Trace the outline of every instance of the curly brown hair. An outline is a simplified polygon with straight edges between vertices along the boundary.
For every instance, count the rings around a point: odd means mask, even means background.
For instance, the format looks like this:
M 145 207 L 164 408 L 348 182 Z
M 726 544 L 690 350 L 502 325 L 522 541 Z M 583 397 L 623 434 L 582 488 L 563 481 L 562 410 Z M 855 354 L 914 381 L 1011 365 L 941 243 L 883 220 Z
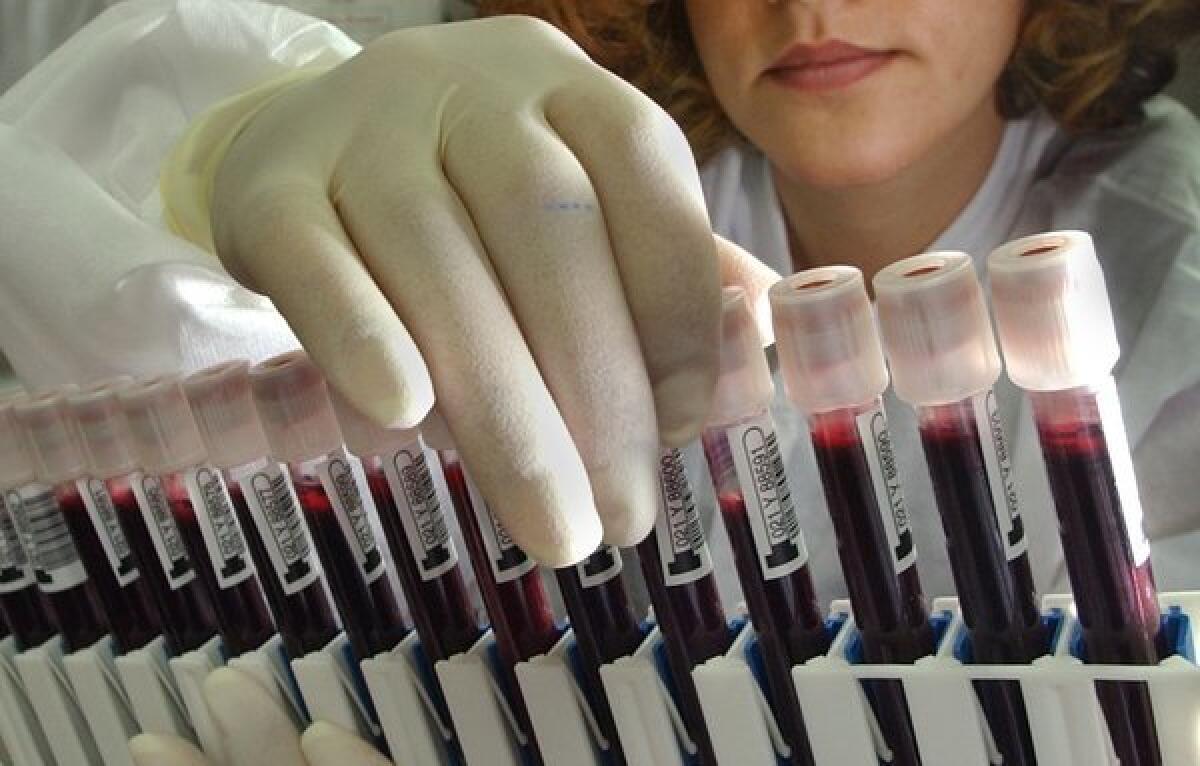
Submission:
M 1041 105 L 1068 131 L 1087 132 L 1134 123 L 1143 117 L 1142 103 L 1163 89 L 1176 73 L 1178 45 L 1200 32 L 1200 0 L 1027 0 L 1019 40 L 997 88 L 998 107 L 1005 117 L 1018 117 Z M 479 0 L 480 15 L 525 14 L 541 18 L 563 29 L 597 62 L 632 83 L 668 110 L 685 130 L 698 156 L 705 160 L 737 136 L 710 89 L 691 38 L 683 0 Z

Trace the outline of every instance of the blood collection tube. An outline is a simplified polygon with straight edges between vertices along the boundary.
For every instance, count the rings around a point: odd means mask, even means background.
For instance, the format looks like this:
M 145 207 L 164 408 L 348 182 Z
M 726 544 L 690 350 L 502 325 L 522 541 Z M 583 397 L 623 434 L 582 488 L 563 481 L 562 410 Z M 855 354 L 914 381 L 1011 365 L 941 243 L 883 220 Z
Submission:
M 766 671 L 769 698 L 783 734 L 792 751 L 791 763 L 812 764 L 811 752 L 790 669 L 825 652 L 830 644 L 808 566 L 808 552 L 793 502 L 769 405 L 773 398 L 774 388 L 759 333 L 742 288 L 726 288 L 723 292 L 723 313 L 720 367 L 713 406 L 702 439 L 714 487 Z
M 178 377 L 164 376 L 136 383 L 119 392 L 135 450 L 145 471 L 157 476 L 191 560 L 212 599 L 221 636 L 229 653 L 235 656 L 261 647 L 275 632 L 247 544 L 220 471 L 211 464 Z
M 668 448 L 660 453 L 659 470 L 660 495 L 654 530 L 637 548 L 648 592 L 662 636 L 668 665 L 683 722 L 697 750 L 697 758 L 703 766 L 716 765 L 716 760 L 691 672 L 694 667 L 727 651 L 732 639 L 717 586 L 705 530 L 696 508 L 683 457 L 678 449 Z
M 88 465 L 89 475 L 104 482 L 140 571 L 150 589 L 162 619 L 162 631 L 172 654 L 179 654 L 199 648 L 217 634 L 216 614 L 210 596 L 198 578 L 158 479 L 139 470 L 131 451 L 130 441 L 117 393 L 132 383 L 131 377 L 98 382 L 66 395 Z
M 13 411 L 13 401 L 0 406 L 0 490 L 21 544 L 28 558 L 37 586 L 68 651 L 73 652 L 93 645 L 107 634 L 108 628 L 93 584 L 89 579 L 67 521 L 56 499 L 52 488 L 36 481 L 33 466 Z
M 362 462 L 366 479 L 379 514 L 424 652 L 431 664 L 469 650 L 483 633 L 464 580 L 457 548 L 452 538 L 447 514 L 453 513 L 453 506 L 437 452 L 427 447 L 416 429 L 391 429 L 378 426 L 337 393 L 331 392 L 335 411 L 349 450 Z
M 250 372 L 253 394 L 274 457 L 286 462 L 349 639 L 358 659 L 365 659 L 395 648 L 411 628 L 401 598 L 392 559 L 360 462 L 346 450 L 321 371 L 301 352 L 292 352 L 254 366 Z
M 535 562 L 513 541 L 507 530 L 493 514 L 466 472 L 456 451 L 441 451 L 442 466 L 492 629 L 501 666 L 502 678 L 518 724 L 528 743 L 524 751 L 537 765 L 541 762 L 527 709 L 515 676 L 515 665 L 534 656 L 548 653 L 560 636 L 548 595 Z
M 0 610 L 11 633 L 16 640 L 19 650 L 41 645 L 55 634 L 56 630 L 36 583 L 28 555 L 22 545 L 11 515 L 0 493 Z
M 1016 240 L 994 251 L 987 260 L 999 340 L 1012 381 L 1028 393 L 1056 509 L 1068 573 L 1083 634 L 1088 663 L 1155 664 L 1160 660 L 1160 614 L 1131 456 L 1112 372 L 1120 353 L 1103 274 L 1090 237 L 1084 232 L 1054 232 Z M 1144 683 L 1102 681 L 1095 684 L 1118 758 L 1124 766 L 1162 763 L 1148 688 Z
M 62 390 L 25 399 L 14 406 L 14 414 L 21 427 L 38 480 L 50 486 L 71 532 L 89 578 L 94 584 L 119 653 L 126 653 L 144 646 L 160 634 L 160 616 L 152 605 L 150 593 L 136 563 L 121 521 L 104 482 L 90 475 Z
M 895 262 L 874 277 L 881 331 L 897 395 L 917 409 L 920 434 L 941 519 L 964 622 L 971 637 L 974 662 L 985 664 L 1028 664 L 1047 650 L 1006 439 L 992 389 L 1001 367 L 983 294 L 970 255 L 940 251 Z M 1034 764 L 1036 759 L 1019 683 L 1015 681 L 976 682 L 975 687 L 1004 764 Z
M 234 361 L 213 366 L 189 376 L 183 384 L 212 465 L 219 469 L 226 485 L 279 633 L 291 658 L 300 658 L 329 644 L 341 632 L 336 612 L 329 596 L 323 570 L 286 468 L 269 456 L 270 449 L 253 401 L 247 361 Z
M 643 639 L 641 625 L 630 603 L 622 572 L 623 562 L 620 549 L 604 543 L 595 553 L 576 565 L 555 570 L 556 578 L 573 630 L 582 673 L 588 696 L 594 707 L 598 725 L 609 744 L 608 753 L 614 766 L 621 766 L 625 761 L 614 719 L 600 675 L 600 667 L 622 657 L 632 655 Z
M 861 272 L 850 266 L 834 266 L 798 272 L 773 286 L 769 292 L 784 386 L 791 402 L 808 415 L 809 429 L 867 664 L 910 663 L 934 651 L 934 638 L 916 566 L 917 554 L 881 398 L 889 380 Z M 866 684 L 881 730 L 897 764 L 921 763 L 903 688 L 899 681 L 871 681 Z

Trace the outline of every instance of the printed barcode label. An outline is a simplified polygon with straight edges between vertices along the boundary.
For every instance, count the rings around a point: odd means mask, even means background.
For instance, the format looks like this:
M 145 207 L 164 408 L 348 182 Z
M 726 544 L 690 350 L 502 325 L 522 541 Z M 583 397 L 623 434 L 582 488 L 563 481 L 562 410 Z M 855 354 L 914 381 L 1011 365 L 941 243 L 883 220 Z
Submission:
M 702 523 L 696 508 L 682 455 L 676 448 L 662 452 L 659 465 L 660 503 L 655 524 L 655 535 L 660 556 L 664 580 L 668 586 L 678 586 L 696 581 L 710 574 L 713 569 L 711 556 Z
M 1126 530 L 1130 543 L 1133 562 L 1136 566 L 1142 566 L 1150 557 L 1150 545 L 1143 527 L 1144 512 L 1140 501 L 1132 459 L 1115 381 L 1111 377 L 1096 390 L 1096 399 L 1102 428 L 1107 444 L 1115 484 Z
M 18 591 L 34 583 L 34 579 L 29 563 L 28 557 L 7 505 L 2 496 L 0 496 L 0 594 Z
M 194 509 L 219 587 L 223 590 L 239 585 L 255 574 L 253 564 L 249 557 L 247 546 L 224 481 L 218 470 L 209 465 L 188 470 L 184 477 L 189 499 Z
M 536 564 L 514 541 L 506 528 L 493 514 L 474 483 L 467 474 L 464 467 L 463 475 L 472 507 L 496 582 L 503 583 L 518 579 L 534 569 Z
M 81 478 L 76 481 L 76 489 L 82 498 L 114 576 L 120 586 L 124 587 L 137 580 L 140 574 L 104 481 L 93 478 Z
M 328 496 L 344 535 L 355 556 L 356 562 L 365 581 L 371 585 L 386 572 L 385 543 L 377 512 L 371 498 L 359 461 L 340 447 L 315 464 L 315 469 L 323 488 Z
M 604 544 L 594 553 L 586 559 L 575 566 L 583 588 L 593 588 L 604 584 L 621 574 L 623 567 L 623 562 L 619 549 L 615 546 Z
M 383 456 L 383 469 L 418 572 L 424 581 L 433 580 L 454 569 L 458 562 L 458 553 L 451 537 L 445 514 L 450 505 L 449 494 L 437 455 L 419 441 Z
M 9 490 L 4 498 L 31 559 L 35 580 L 42 591 L 53 593 L 70 589 L 86 582 L 87 575 L 63 515 L 51 488 L 38 484 L 30 484 L 18 490 Z
M 774 426 L 768 413 L 754 420 L 728 428 L 726 434 L 746 508 L 745 512 L 749 521 L 764 579 L 774 579 L 788 575 L 803 567 L 808 562 L 808 553 L 787 480 Z
M 880 404 L 857 415 L 857 426 L 870 472 L 879 512 L 893 558 L 894 570 L 898 575 L 914 565 L 917 559 L 917 553 L 908 511 L 901 488 L 895 454 L 884 412 Z
M 1026 553 L 1028 547 L 1017 495 L 1008 445 L 999 414 L 994 391 L 990 390 L 971 399 L 997 522 L 1005 548 L 1007 561 L 1011 561 Z
M 130 478 L 130 483 L 169 586 L 173 591 L 192 582 L 196 575 L 175 520 L 171 512 L 161 483 L 156 477 L 135 472 Z
M 320 579 L 322 572 L 319 561 L 314 552 L 308 527 L 300 509 L 292 484 L 283 466 L 277 463 L 263 461 L 252 470 L 238 476 L 237 481 L 284 592 L 290 595 L 301 591 Z

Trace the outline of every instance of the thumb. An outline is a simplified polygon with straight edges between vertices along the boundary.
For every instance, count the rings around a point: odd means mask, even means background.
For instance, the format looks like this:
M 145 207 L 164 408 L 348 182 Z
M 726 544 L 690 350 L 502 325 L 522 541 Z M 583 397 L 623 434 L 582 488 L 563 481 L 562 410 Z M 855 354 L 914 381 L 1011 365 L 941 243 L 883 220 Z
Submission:
M 714 233 L 718 256 L 722 286 L 727 287 L 738 286 L 745 289 L 747 301 L 753 311 L 764 347 L 774 343 L 774 332 L 771 320 L 768 296 L 768 289 L 781 279 L 780 275 L 741 247 Z
M 301 752 L 296 727 L 281 706 L 259 682 L 245 673 L 223 666 L 209 674 L 204 683 L 204 694 L 211 712 L 224 738 L 224 743 L 230 766 L 257 766 L 262 763 L 277 766 L 306 766 Z
M 133 737 L 129 742 L 129 749 L 135 766 L 211 766 L 211 762 L 192 744 L 182 739 L 167 735 L 144 733 Z
M 392 766 L 392 762 L 380 754 L 378 750 L 360 738 L 339 727 L 324 721 L 319 721 L 312 724 L 304 733 L 301 740 L 301 748 L 310 766 L 345 766 L 349 764 L 356 766 Z

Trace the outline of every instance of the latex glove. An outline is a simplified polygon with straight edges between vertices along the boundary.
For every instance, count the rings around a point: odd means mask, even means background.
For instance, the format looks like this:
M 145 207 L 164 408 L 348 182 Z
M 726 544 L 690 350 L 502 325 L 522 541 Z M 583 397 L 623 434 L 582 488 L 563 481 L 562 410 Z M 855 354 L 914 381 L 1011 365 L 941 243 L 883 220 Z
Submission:
M 317 77 L 292 84 L 254 113 L 223 157 L 211 193 L 212 240 L 233 276 L 270 297 L 334 386 L 378 421 L 407 427 L 420 421 L 435 398 L 467 466 L 493 510 L 528 554 L 553 567 L 570 564 L 593 552 L 602 538 L 615 545 L 634 545 L 651 530 L 657 503 L 657 457 L 660 444 L 679 445 L 696 438 L 710 404 L 718 352 L 720 273 L 746 275 L 755 270 L 743 252 L 714 246 L 694 160 L 677 124 L 638 91 L 596 66 L 568 38 L 547 24 L 518 16 L 400 31 L 380 39 L 357 57 Z
M 189 742 L 168 735 L 142 734 L 130 740 L 130 750 L 136 766 L 259 766 L 266 763 L 275 766 L 391 766 L 391 761 L 383 757 L 375 748 L 349 732 L 325 722 L 314 723 L 300 736 L 291 720 L 268 693 L 252 677 L 231 668 L 218 668 L 205 680 L 204 693 L 226 749 L 224 763 L 217 764 Z

